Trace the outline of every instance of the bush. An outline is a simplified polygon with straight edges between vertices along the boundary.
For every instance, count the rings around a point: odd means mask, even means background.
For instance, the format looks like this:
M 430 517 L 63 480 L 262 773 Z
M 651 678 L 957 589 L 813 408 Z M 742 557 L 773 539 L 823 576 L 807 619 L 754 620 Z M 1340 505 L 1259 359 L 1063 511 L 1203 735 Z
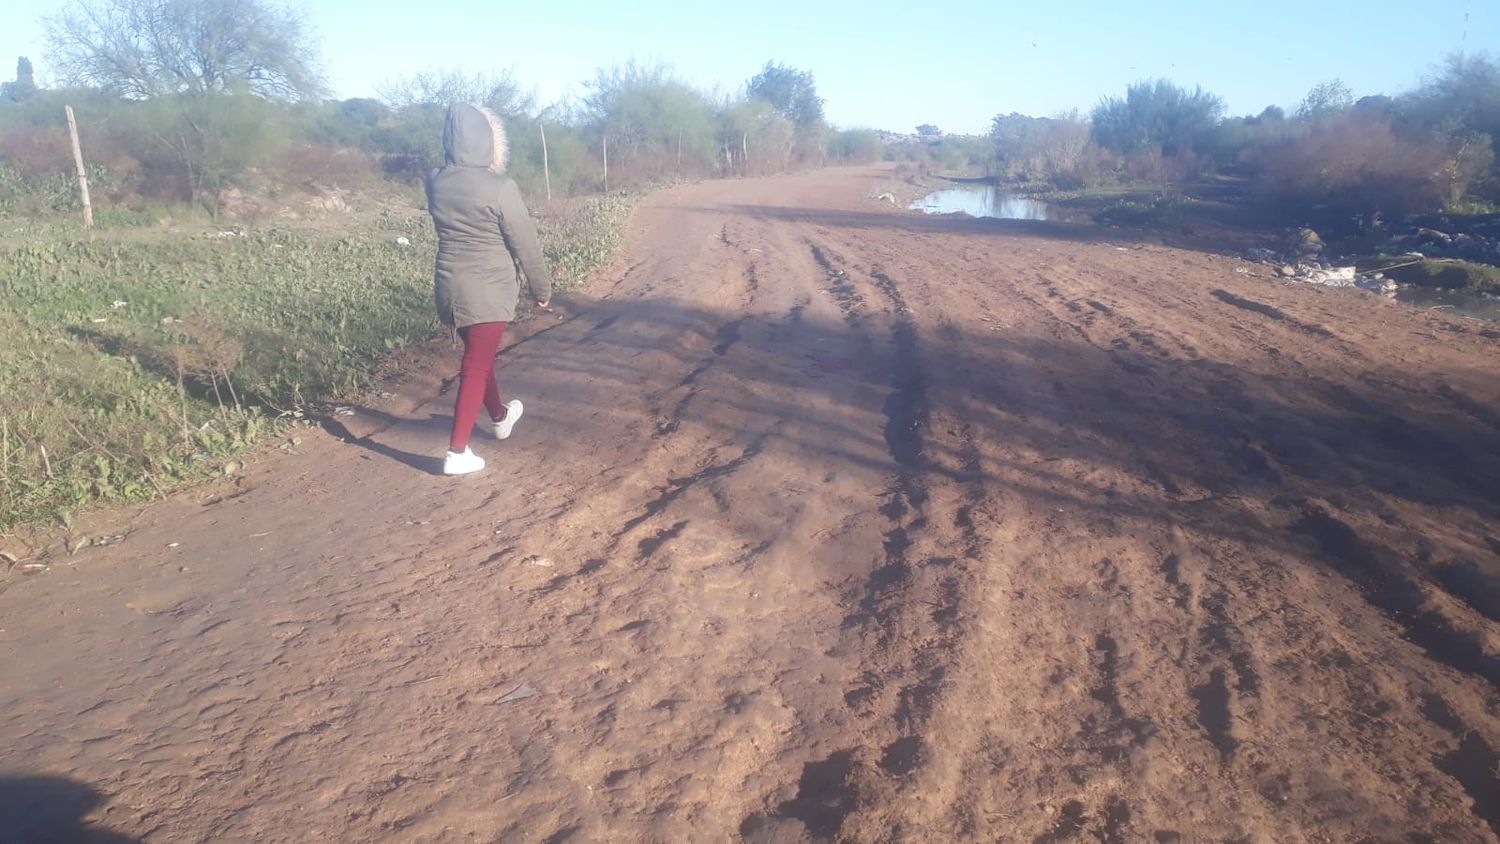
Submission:
M 1200 153 L 1212 159 L 1216 166 L 1228 172 L 1243 175 L 1258 172 L 1265 147 L 1287 137 L 1296 131 L 1298 125 L 1287 120 L 1279 108 L 1270 106 L 1259 115 L 1226 119 L 1200 137 L 1197 148 Z
M 829 158 L 838 162 L 856 164 L 869 163 L 878 161 L 884 156 L 884 145 L 878 132 L 868 129 L 834 130 L 829 136 L 827 144 Z
M 1060 189 L 1078 189 L 1096 183 L 1111 163 L 1111 155 L 1090 141 L 1090 125 L 1074 113 L 1055 118 L 1032 118 L 1017 114 L 995 116 L 989 136 L 994 146 L 994 160 L 997 174 L 1010 181 L 1026 183 L 1046 183 Z
M 551 120 L 529 121 L 507 120 L 511 156 L 510 173 L 527 196 L 545 197 L 547 180 L 544 174 L 544 162 L 541 138 L 541 127 L 545 127 L 547 152 L 545 164 L 550 172 L 551 193 L 556 197 L 571 196 L 597 191 L 602 185 L 602 165 L 590 156 L 588 142 L 577 127 Z
M 984 136 L 945 135 L 940 138 L 893 144 L 887 147 L 886 159 L 912 165 L 917 172 L 930 173 L 991 174 L 994 165 L 992 144 L 989 138 Z
M 1169 157 L 1191 147 L 1218 122 L 1223 112 L 1223 101 L 1199 87 L 1189 91 L 1164 79 L 1131 84 L 1124 98 L 1112 97 L 1102 100 L 1090 113 L 1094 139 L 1098 144 L 1121 154 L 1137 154 L 1157 149 Z
M 664 66 L 646 67 L 633 62 L 600 70 L 588 85 L 589 92 L 583 99 L 583 115 L 590 128 L 589 135 L 609 142 L 610 175 L 614 184 L 664 179 L 684 172 L 703 174 L 713 172 L 718 126 L 713 105 L 705 95 L 678 79 Z
M 1263 194 L 1275 199 L 1306 204 L 1323 204 L 1342 212 L 1371 214 L 1376 211 L 1397 214 L 1439 209 L 1453 190 L 1451 178 L 1445 173 L 1450 163 L 1444 144 L 1428 137 L 1402 137 L 1389 120 L 1347 113 L 1305 127 L 1293 135 L 1266 146 L 1257 185 Z

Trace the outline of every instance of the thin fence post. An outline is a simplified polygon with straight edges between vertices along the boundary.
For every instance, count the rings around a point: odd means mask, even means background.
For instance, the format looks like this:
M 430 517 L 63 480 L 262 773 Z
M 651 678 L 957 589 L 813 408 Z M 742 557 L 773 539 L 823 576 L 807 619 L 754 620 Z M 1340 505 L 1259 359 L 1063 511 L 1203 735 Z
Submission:
M 609 190 L 608 159 L 607 134 L 602 138 L 603 160 L 604 182 L 604 193 L 608 194 Z
M 539 121 L 539 127 L 541 138 L 543 157 L 545 189 L 547 198 L 550 202 L 552 198 L 552 193 L 550 183 L 550 170 L 548 156 L 548 151 L 544 123 Z
M 746 176 L 750 176 L 749 165 L 750 162 L 748 154 L 748 133 L 742 133 L 742 166 Z
M 74 112 L 71 106 L 65 106 L 65 113 L 71 139 L 71 145 L 78 176 L 79 189 L 85 223 L 86 227 L 93 227 L 93 218 L 90 195 L 85 168 Z

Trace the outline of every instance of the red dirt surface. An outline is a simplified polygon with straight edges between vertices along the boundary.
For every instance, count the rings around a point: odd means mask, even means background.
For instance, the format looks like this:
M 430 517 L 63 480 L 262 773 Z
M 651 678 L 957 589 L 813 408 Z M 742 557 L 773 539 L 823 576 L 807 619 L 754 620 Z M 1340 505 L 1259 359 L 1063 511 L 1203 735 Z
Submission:
M 654 195 L 636 215 L 622 258 L 559 318 L 519 332 L 502 356 L 502 391 L 527 401 L 526 417 L 506 443 L 475 439 L 492 468 L 462 480 L 435 476 L 452 398 L 436 394 L 457 357 L 446 351 L 415 367 L 396 399 L 253 465 L 240 486 L 117 515 L 121 543 L 43 557 L 50 571 L 4 584 L 0 734 L 0 838 L 192 841 L 1495 841 L 1500 825 L 1500 329 L 1361 295 L 1260 279 L 1234 258 L 1164 247 L 1100 227 L 919 217 L 869 200 L 889 174 L 876 168 L 694 185 Z

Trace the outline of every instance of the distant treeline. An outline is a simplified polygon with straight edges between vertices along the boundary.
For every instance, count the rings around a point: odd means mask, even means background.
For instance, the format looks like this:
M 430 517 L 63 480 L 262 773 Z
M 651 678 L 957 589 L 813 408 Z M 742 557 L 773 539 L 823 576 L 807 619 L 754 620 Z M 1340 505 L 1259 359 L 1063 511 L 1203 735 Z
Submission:
M 579 98 L 542 106 L 511 70 L 484 73 L 443 68 L 386 83 L 374 98 L 327 99 L 316 49 L 301 14 L 266 0 L 88 0 L 47 19 L 50 66 L 62 82 L 55 90 L 37 86 L 29 59 L 19 59 L 16 79 L 0 88 L 0 213 L 35 213 L 75 206 L 63 105 L 72 105 L 77 113 L 94 191 L 107 203 L 191 202 L 215 212 L 230 189 L 268 194 L 306 186 L 358 188 L 377 178 L 416 180 L 441 161 L 441 126 L 447 105 L 462 102 L 487 106 L 504 117 L 510 137 L 510 170 L 528 194 L 564 196 L 684 177 L 760 175 L 811 165 L 878 160 L 884 148 L 874 132 L 830 128 L 811 73 L 770 61 L 737 92 L 717 95 L 687 84 L 666 67 L 628 63 L 598 70 Z
M 1131 84 L 1123 97 L 1105 98 L 1086 116 L 1073 112 L 1049 119 L 1006 113 L 993 118 L 986 168 L 1006 181 L 1069 190 L 1119 183 L 1152 183 L 1166 193 L 1181 184 L 1215 174 L 1241 177 L 1261 198 L 1349 212 L 1373 221 L 1377 215 L 1433 211 L 1487 211 L 1500 204 L 1500 174 L 1494 148 L 1500 140 L 1500 64 L 1486 54 L 1453 55 L 1417 89 L 1397 96 L 1369 96 L 1356 100 L 1345 84 L 1337 80 L 1316 85 L 1290 116 L 1274 105 L 1253 116 L 1225 117 L 1222 100 L 1200 88 L 1189 90 L 1162 79 Z

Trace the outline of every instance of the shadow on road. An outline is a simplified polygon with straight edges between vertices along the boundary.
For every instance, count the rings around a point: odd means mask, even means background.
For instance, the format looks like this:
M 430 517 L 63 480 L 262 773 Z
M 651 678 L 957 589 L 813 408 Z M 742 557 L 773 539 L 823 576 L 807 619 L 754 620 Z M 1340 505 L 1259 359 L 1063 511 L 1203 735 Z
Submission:
M 1120 323 L 1114 344 L 1032 331 L 969 332 L 949 322 L 938 328 L 903 318 L 896 282 L 881 277 L 861 291 L 835 272 L 827 294 L 841 306 L 843 319 L 808 315 L 805 302 L 780 312 L 719 310 L 676 296 L 598 302 L 576 322 L 500 357 L 502 391 L 537 397 L 549 446 L 587 461 L 601 440 L 687 443 L 685 435 L 742 448 L 751 439 L 779 441 L 820 464 L 860 466 L 897 475 L 931 473 L 998 487 L 1022 500 L 1084 516 L 1102 526 L 1124 518 L 1168 532 L 1182 528 L 1329 567 L 1349 578 L 1373 607 L 1396 620 L 1435 659 L 1500 686 L 1500 663 L 1475 636 L 1418 609 L 1425 589 L 1436 584 L 1486 618 L 1500 613 L 1500 537 L 1491 526 L 1500 518 L 1500 425 L 1496 394 L 1461 371 L 1379 371 L 1333 333 L 1240 298 L 1204 295 L 1197 307 L 1226 326 L 1259 319 L 1260 346 L 1213 343 L 1242 357 L 1180 346 L 1137 323 Z M 955 222 L 894 215 L 742 208 L 806 222 L 951 229 Z M 1099 230 L 1058 224 L 973 220 L 968 226 L 1093 240 Z M 421 471 L 433 471 L 433 460 L 392 448 L 377 434 L 354 443 Z M 388 420 L 399 429 L 425 425 L 436 450 L 447 409 L 443 402 L 427 404 L 421 420 Z M 1118 315 L 1100 303 L 1072 303 L 1103 338 Z M 1464 530 L 1432 531 L 1434 512 L 1447 512 Z M 1379 525 L 1379 537 L 1350 526 Z
M 101 829 L 85 820 L 88 814 L 108 801 L 95 790 L 84 784 L 58 777 L 0 777 L 0 839 L 11 842 L 64 842 L 82 844 L 129 844 L 138 840 Z

